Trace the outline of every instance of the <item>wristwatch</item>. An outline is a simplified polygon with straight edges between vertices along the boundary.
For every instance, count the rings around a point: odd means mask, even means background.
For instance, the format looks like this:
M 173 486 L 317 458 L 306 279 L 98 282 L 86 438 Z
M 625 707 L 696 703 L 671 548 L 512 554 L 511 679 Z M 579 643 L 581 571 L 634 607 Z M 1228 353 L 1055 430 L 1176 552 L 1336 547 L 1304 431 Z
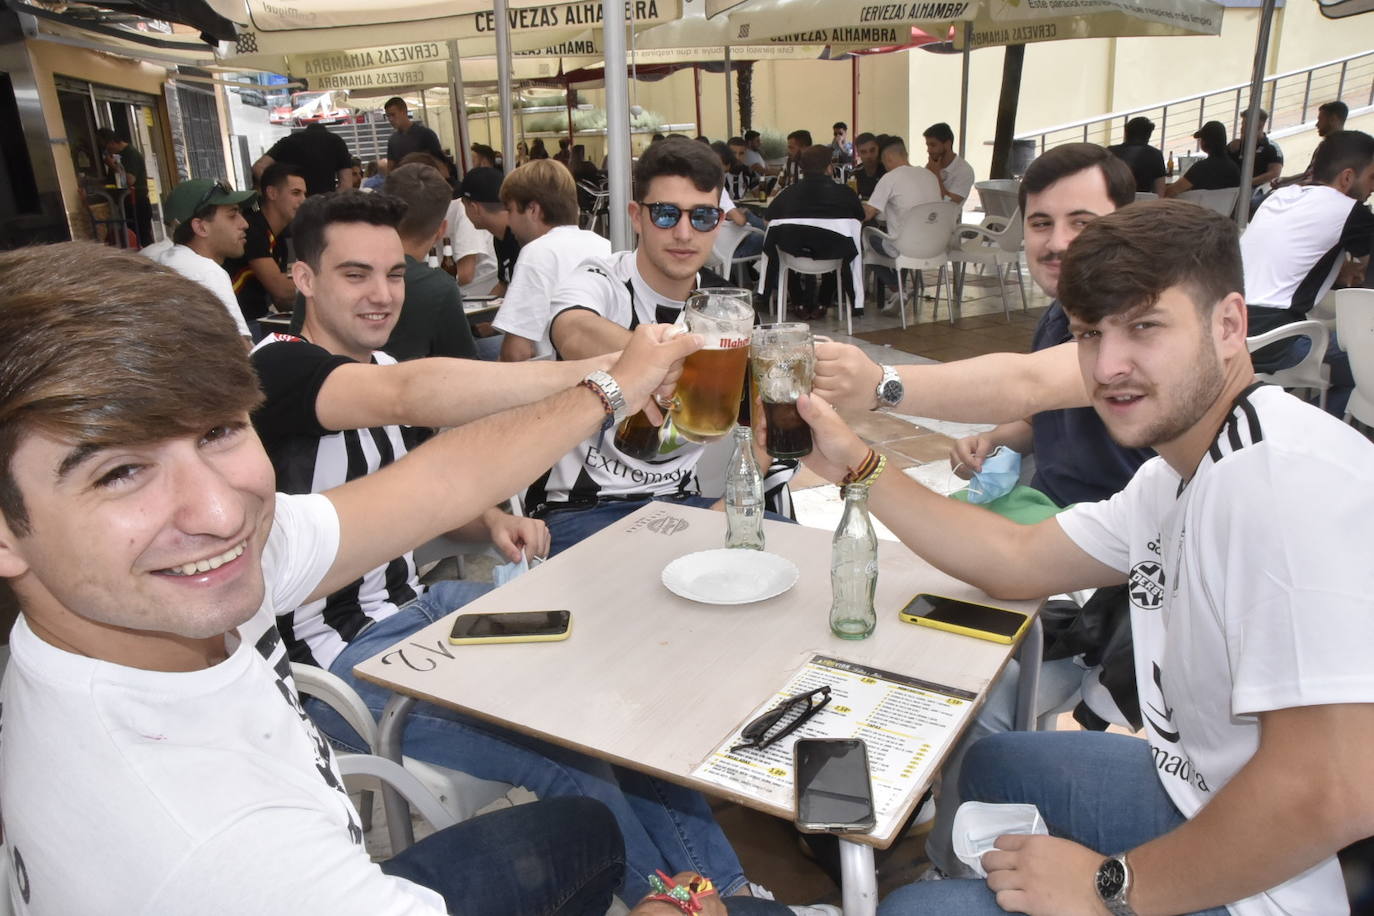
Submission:
M 872 410 L 891 410 L 897 407 L 904 397 L 904 386 L 899 375 L 893 366 L 881 364 L 882 376 L 876 390 L 876 403 Z
M 624 419 L 628 412 L 626 403 L 618 383 L 610 373 L 603 370 L 597 370 L 588 374 L 583 383 L 594 387 L 599 390 L 605 403 L 609 409 L 601 427 L 603 431 L 619 424 Z
M 1095 890 L 1100 900 L 1114 916 L 1137 916 L 1127 901 L 1132 881 L 1131 870 L 1124 853 L 1104 859 L 1098 868 L 1094 880 Z

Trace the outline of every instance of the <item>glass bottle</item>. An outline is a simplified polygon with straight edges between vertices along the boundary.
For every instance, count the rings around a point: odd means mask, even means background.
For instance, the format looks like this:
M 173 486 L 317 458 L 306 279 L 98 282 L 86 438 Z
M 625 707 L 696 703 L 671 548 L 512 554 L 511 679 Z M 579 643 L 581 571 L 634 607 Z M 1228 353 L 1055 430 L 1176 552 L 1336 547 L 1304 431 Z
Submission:
M 641 411 L 626 418 L 618 427 L 614 439 L 614 444 L 617 450 L 629 457 L 644 461 L 655 460 L 659 455 L 661 428 L 650 420 L 645 412 Z
M 843 487 L 844 505 L 843 513 L 832 542 L 831 580 L 832 584 L 831 630 L 837 636 L 847 639 L 864 639 L 872 633 L 876 625 L 874 600 L 877 578 L 877 538 L 868 513 L 868 486 L 860 484 L 850 484 Z
M 436 269 L 440 267 L 440 262 L 436 248 L 431 247 L 426 259 L 427 266 L 432 269 Z
M 763 528 L 763 480 L 753 452 L 753 432 L 748 426 L 736 426 L 733 431 L 735 444 L 728 469 L 725 486 L 725 511 L 727 523 L 726 548 L 764 549 L 765 539 Z
M 1167 177 L 1171 178 L 1174 176 L 1175 168 L 1174 156 L 1172 151 L 1170 151 L 1166 165 Z

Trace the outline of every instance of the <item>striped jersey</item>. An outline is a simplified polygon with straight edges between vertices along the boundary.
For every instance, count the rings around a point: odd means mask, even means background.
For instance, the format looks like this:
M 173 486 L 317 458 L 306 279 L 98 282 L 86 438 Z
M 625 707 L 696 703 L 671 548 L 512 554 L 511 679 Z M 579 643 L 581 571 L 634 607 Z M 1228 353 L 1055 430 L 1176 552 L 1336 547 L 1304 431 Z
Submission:
M 278 491 L 293 494 L 320 493 L 376 471 L 402 457 L 422 439 L 422 430 L 394 425 L 363 429 L 337 431 L 324 428 L 316 417 L 315 402 L 324 381 L 333 370 L 352 361 L 292 335 L 276 334 L 266 336 L 251 353 L 266 398 L 252 418 L 275 470 Z M 326 597 L 293 609 L 278 609 L 277 624 L 292 660 L 328 668 L 344 647 L 371 623 L 385 619 L 422 592 L 411 553 L 407 552 Z M 393 357 L 375 350 L 371 362 L 382 366 L 396 363 Z

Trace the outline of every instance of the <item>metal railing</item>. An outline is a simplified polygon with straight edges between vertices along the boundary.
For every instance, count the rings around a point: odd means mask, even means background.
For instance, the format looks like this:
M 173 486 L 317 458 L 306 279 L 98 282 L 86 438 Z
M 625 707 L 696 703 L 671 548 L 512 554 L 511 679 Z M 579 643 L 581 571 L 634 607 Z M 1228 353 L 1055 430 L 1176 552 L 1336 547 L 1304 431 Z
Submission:
M 1181 155 L 1199 148 L 1193 134 L 1207 121 L 1218 120 L 1227 126 L 1229 138 L 1238 135 L 1242 113 L 1248 108 L 1249 82 L 1157 104 L 1118 112 L 1017 135 L 1016 141 L 1034 141 L 1035 156 L 1059 144 L 1082 141 L 1108 145 L 1124 142 L 1124 124 L 1134 116 L 1147 116 L 1157 125 L 1150 143 L 1167 154 Z M 1318 106 L 1328 101 L 1344 100 L 1353 115 L 1374 107 L 1374 51 L 1367 51 L 1307 68 L 1268 76 L 1264 81 L 1261 105 L 1270 113 L 1266 133 L 1279 137 L 1308 127 L 1315 119 Z

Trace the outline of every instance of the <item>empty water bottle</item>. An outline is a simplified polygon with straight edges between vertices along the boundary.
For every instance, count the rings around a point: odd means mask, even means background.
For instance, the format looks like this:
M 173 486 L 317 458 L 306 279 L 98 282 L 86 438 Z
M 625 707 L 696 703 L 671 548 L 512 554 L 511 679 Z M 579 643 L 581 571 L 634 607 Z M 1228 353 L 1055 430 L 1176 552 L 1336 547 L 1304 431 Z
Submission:
M 844 639 L 863 639 L 871 634 L 876 625 L 874 600 L 877 578 L 877 539 L 867 508 L 868 486 L 860 484 L 851 484 L 843 487 L 844 505 L 843 513 L 832 542 L 832 605 L 830 613 L 830 626 L 834 634 Z
M 735 445 L 728 469 L 725 487 L 725 509 L 727 524 L 726 547 L 763 550 L 765 543 L 763 524 L 763 479 L 753 452 L 752 430 L 746 426 L 736 426 L 733 431 Z

